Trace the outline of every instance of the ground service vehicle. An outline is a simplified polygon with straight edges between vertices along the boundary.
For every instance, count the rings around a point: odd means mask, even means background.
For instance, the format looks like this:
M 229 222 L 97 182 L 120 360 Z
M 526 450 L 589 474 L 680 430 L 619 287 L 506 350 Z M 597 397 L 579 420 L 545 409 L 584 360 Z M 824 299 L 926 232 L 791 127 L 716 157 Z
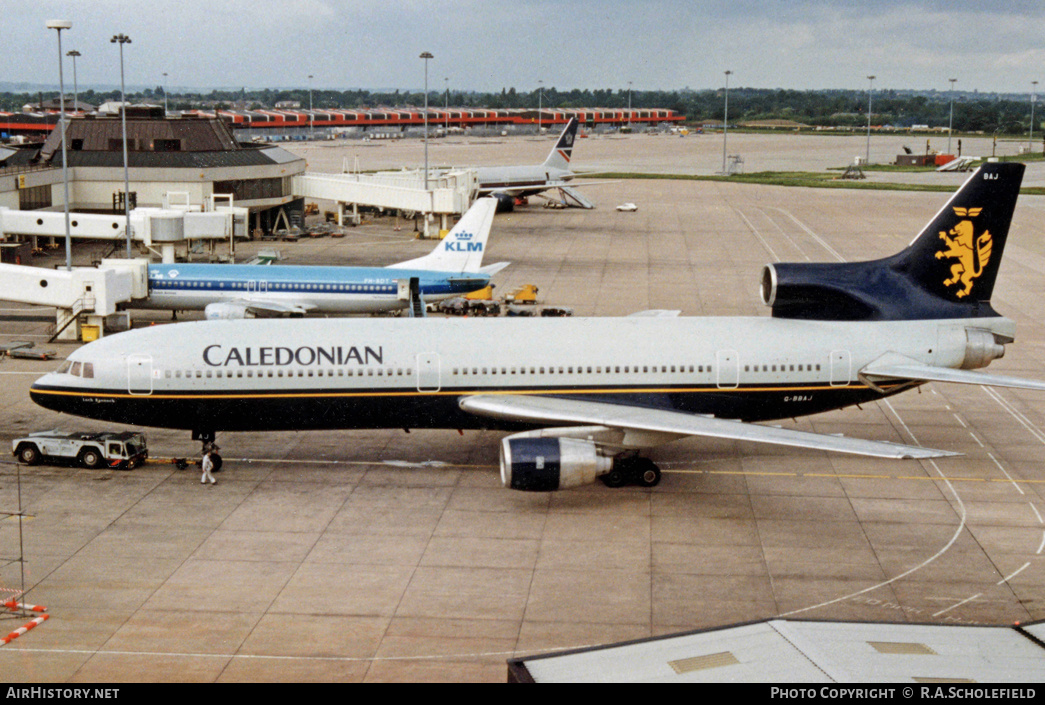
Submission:
M 88 468 L 99 468 L 104 467 L 124 469 L 132 469 L 144 463 L 148 455 L 145 435 L 134 432 L 73 432 L 45 431 L 30 434 L 12 441 L 12 454 L 27 465 L 35 465 L 45 461 L 63 460 L 73 462 Z

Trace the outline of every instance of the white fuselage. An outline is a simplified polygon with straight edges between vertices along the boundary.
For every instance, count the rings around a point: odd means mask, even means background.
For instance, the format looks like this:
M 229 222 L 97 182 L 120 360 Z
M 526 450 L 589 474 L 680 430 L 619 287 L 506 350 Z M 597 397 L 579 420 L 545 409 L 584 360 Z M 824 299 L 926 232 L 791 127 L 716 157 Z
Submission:
M 961 367 L 966 354 L 966 328 L 986 329 L 1011 338 L 1013 323 L 1005 318 L 871 322 L 824 322 L 762 318 L 625 318 L 277 320 L 211 321 L 155 327 L 110 336 L 79 349 L 68 360 L 92 364 L 92 378 L 53 373 L 41 378 L 32 389 L 33 400 L 56 410 L 146 425 L 191 429 L 207 423 L 217 430 L 382 427 L 470 427 L 455 409 L 458 397 L 481 393 L 570 395 L 629 404 L 664 406 L 687 412 L 755 420 L 800 416 L 883 396 L 858 379 L 859 370 L 889 352 L 939 367 Z M 282 404 L 299 404 L 297 415 L 275 413 Z M 133 401 L 133 409 L 121 416 L 116 409 Z M 256 414 L 255 403 L 269 405 L 266 413 Z M 910 386 L 894 383 L 887 392 Z

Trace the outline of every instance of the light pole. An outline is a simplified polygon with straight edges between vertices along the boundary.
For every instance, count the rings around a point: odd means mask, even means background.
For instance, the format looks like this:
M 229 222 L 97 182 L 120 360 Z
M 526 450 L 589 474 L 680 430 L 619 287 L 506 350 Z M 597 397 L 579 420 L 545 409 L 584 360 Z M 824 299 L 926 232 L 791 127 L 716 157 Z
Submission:
M 538 126 L 538 135 L 542 134 L 541 133 L 542 120 L 543 102 L 543 80 L 538 80 L 539 88 L 539 95 Z
M 123 53 L 123 45 L 131 43 L 131 39 L 121 33 L 112 37 L 110 41 L 119 45 L 121 76 L 121 113 L 125 191 L 124 192 L 124 200 L 126 219 L 126 258 L 131 259 L 131 239 L 132 235 L 130 217 L 130 203 L 128 167 L 128 147 L 126 125 L 126 107 Z
M 446 134 L 448 134 L 449 126 L 448 99 L 449 95 L 448 86 L 448 77 L 444 77 L 445 89 L 445 97 L 444 116 L 445 124 L 444 129 Z
M 873 90 L 873 82 L 876 77 L 875 75 L 868 75 L 869 85 L 868 110 L 867 138 L 866 145 L 865 165 L 869 165 L 870 159 L 870 146 L 871 124 Z
M 66 53 L 66 56 L 72 57 L 73 62 L 74 82 L 74 112 L 78 113 L 78 90 L 77 79 L 76 58 L 82 55 L 76 50 L 72 50 Z
M 168 75 L 166 72 L 162 74 L 164 81 L 163 87 L 164 91 L 164 97 L 165 119 L 168 114 L 168 92 L 167 85 Z
M 310 140 L 314 139 L 313 106 L 313 102 L 312 83 L 313 75 L 308 75 L 309 83 L 309 138 Z
M 1033 138 L 1034 116 L 1034 111 L 1036 99 L 1036 87 L 1039 81 L 1032 81 L 1031 108 L 1030 135 L 1029 133 L 1029 152 L 1033 153 Z
M 424 187 L 427 194 L 429 187 L 428 146 L 428 60 L 435 58 L 432 53 L 425 51 L 418 57 L 424 60 L 424 72 L 425 76 L 424 83 L 425 88 L 424 123 Z M 427 238 L 428 230 L 428 214 L 424 215 L 424 234 Z
M 727 174 L 727 169 L 726 165 L 727 155 L 728 123 L 728 87 L 729 77 L 733 72 L 730 70 L 725 70 L 725 87 L 724 116 L 723 125 L 724 129 L 723 136 L 723 149 L 722 172 L 723 176 Z
M 956 78 L 948 79 L 951 85 L 950 96 L 950 111 L 948 135 L 948 148 L 947 153 L 952 155 L 951 144 L 951 139 L 953 127 L 953 114 L 954 92 L 954 85 L 957 79 Z
M 67 161 L 66 140 L 66 129 L 64 91 L 64 76 L 62 63 L 63 57 L 61 46 L 61 30 L 66 29 L 71 29 L 72 25 L 71 21 L 63 20 L 47 20 L 45 28 L 57 30 L 58 39 L 58 48 L 61 110 L 60 114 L 62 161 L 63 184 L 64 192 L 65 235 L 66 269 L 71 271 L 71 242 Z
M 629 133 L 631 128 L 632 118 L 632 88 L 633 82 L 629 80 L 628 85 L 629 85 L 628 94 L 629 98 L 628 103 L 628 121 Z

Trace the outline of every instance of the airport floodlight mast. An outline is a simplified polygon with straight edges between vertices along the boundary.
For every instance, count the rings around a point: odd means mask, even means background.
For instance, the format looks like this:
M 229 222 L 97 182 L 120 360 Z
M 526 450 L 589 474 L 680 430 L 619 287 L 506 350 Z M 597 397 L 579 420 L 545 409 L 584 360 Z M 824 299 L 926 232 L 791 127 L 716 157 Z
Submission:
M 872 107 L 873 87 L 873 82 L 876 76 L 874 75 L 867 76 L 869 83 L 868 109 L 867 138 L 865 160 L 865 165 L 869 165 L 870 161 L 870 146 L 871 124 Z
M 722 171 L 722 175 L 728 175 L 726 166 L 727 158 L 728 117 L 728 97 L 729 77 L 733 72 L 730 70 L 725 70 L 725 89 L 724 108 L 723 131 L 723 148 Z
M 78 87 L 76 63 L 76 58 L 82 55 L 78 50 L 71 50 L 65 54 L 72 58 L 74 78 L 74 113 L 79 113 L 78 102 Z
M 541 132 L 542 122 L 543 98 L 543 80 L 538 80 L 539 88 L 539 104 L 537 125 L 538 127 L 538 136 Z
M 309 85 L 309 138 L 310 140 L 314 139 L 313 102 L 312 82 L 314 75 L 308 75 Z
M 434 55 L 429 52 L 425 51 L 418 57 L 424 60 L 424 68 L 425 76 L 424 81 L 425 99 L 424 106 L 425 110 L 424 117 L 424 186 L 426 193 L 429 187 L 428 170 L 428 60 L 434 58 Z
M 1032 81 L 1031 106 L 1030 134 L 1029 135 L 1029 152 L 1033 152 L 1033 138 L 1034 116 L 1034 111 L 1036 99 L 1036 86 L 1038 85 L 1038 81 Z
M 632 89 L 633 81 L 628 81 L 628 127 L 630 132 L 632 120 Z
M 121 115 L 123 150 L 124 178 L 124 203 L 126 219 L 126 258 L 131 259 L 131 242 L 132 232 L 130 218 L 130 201 L 128 167 L 128 146 L 126 126 L 126 106 L 123 52 L 123 45 L 131 43 L 131 39 L 122 33 L 112 37 L 110 41 L 119 45 L 121 81 Z
M 61 45 L 61 30 L 66 29 L 71 29 L 72 25 L 71 21 L 65 20 L 47 20 L 45 28 L 57 30 L 58 39 L 59 76 L 60 82 L 60 112 L 62 167 L 64 196 L 65 234 L 66 269 L 71 271 L 71 241 L 69 203 L 68 170 L 67 165 L 66 130 L 66 116 L 64 92 L 63 56 Z
M 954 85 L 957 80 L 956 78 L 948 79 L 951 85 L 950 92 L 950 112 L 948 134 L 948 145 L 947 154 L 953 154 L 951 145 L 952 143 L 953 117 L 954 95 Z
M 445 89 L 444 122 L 445 120 L 444 129 L 444 133 L 448 135 L 449 129 L 449 121 L 448 102 L 449 96 L 448 81 L 449 81 L 448 77 L 444 77 Z
M 168 79 L 168 75 L 165 71 L 162 75 L 163 75 L 164 85 L 163 83 L 164 94 L 164 98 L 165 118 L 168 114 L 168 90 L 167 85 Z

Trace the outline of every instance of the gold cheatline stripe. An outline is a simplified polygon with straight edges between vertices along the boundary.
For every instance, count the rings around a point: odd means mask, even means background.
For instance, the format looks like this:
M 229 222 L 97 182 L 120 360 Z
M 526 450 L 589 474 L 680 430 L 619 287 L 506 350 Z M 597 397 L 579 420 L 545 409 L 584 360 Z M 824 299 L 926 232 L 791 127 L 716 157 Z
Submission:
M 170 394 L 144 393 L 137 394 L 127 393 L 94 393 L 87 391 L 69 391 L 44 389 L 30 390 L 36 393 L 61 396 L 80 396 L 97 398 L 130 399 L 150 398 L 155 399 L 253 399 L 348 397 L 389 397 L 490 395 L 607 394 L 624 393 L 628 394 L 649 393 L 792 392 L 834 390 L 855 390 L 870 389 L 867 385 L 821 386 L 780 387 L 743 387 L 661 388 L 657 387 L 617 389 L 600 388 L 590 389 L 499 390 L 442 391 L 304 392 L 270 393 Z M 904 382 L 890 385 L 877 385 L 882 389 L 890 389 L 907 384 Z

